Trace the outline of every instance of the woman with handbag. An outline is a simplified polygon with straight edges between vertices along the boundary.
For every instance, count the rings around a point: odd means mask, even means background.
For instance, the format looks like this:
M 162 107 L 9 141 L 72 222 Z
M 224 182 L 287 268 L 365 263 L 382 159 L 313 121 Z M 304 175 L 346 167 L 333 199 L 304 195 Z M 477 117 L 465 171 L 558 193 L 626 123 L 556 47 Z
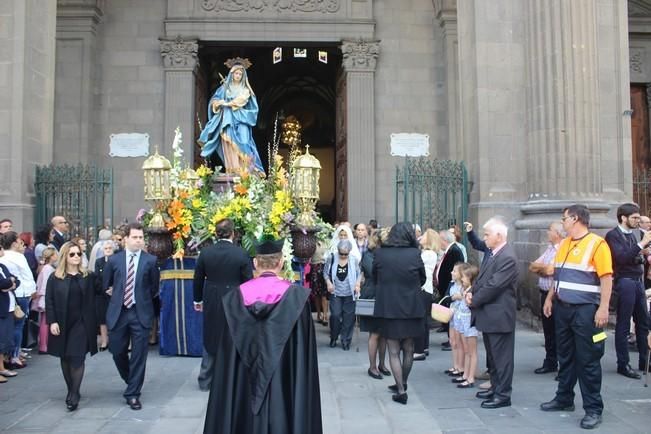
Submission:
M 6 382 L 8 378 L 15 377 L 17 373 L 6 368 L 4 364 L 4 357 L 12 352 L 14 347 L 14 312 L 17 305 L 14 293 L 15 288 L 19 286 L 20 282 L 9 271 L 4 264 L 0 264 L 0 383 Z M 4 256 L 4 250 L 0 246 L 0 257 Z
M 53 247 L 47 247 L 42 252 L 41 258 L 42 266 L 37 278 L 37 298 L 32 300 L 32 310 L 39 312 L 39 331 L 38 342 L 39 354 L 43 354 L 47 353 L 47 344 L 49 332 L 49 327 L 46 320 L 45 307 L 45 299 L 46 287 L 49 277 L 55 270 L 54 265 L 58 259 L 57 250 Z
M 396 383 L 388 388 L 395 393 L 392 397 L 393 400 L 402 404 L 407 404 L 407 380 L 413 364 L 414 346 L 414 339 L 422 335 L 425 312 L 420 293 L 422 285 L 426 282 L 426 273 L 413 227 L 410 223 L 402 222 L 392 227 L 387 240 L 375 254 L 373 265 L 373 280 L 376 290 L 375 316 L 382 319 L 382 334 L 387 340 L 391 370 Z
M 367 371 L 368 375 L 375 379 L 382 379 L 384 375 L 392 375 L 385 365 L 386 347 L 386 341 L 381 335 L 381 320 L 372 316 L 361 316 L 359 320 L 360 331 L 369 332 L 368 345 L 369 367 Z M 369 237 L 367 245 L 367 250 L 362 254 L 361 271 L 364 279 L 361 286 L 360 299 L 375 299 L 375 288 L 373 284 L 373 277 L 372 272 L 374 253 L 381 246 L 380 234 L 378 230 Z M 379 356 L 379 365 L 378 362 L 378 354 Z
M 425 309 L 424 326 L 421 336 L 416 338 L 414 360 L 425 360 L 429 353 L 429 349 L 431 308 L 434 297 L 433 275 L 437 264 L 439 252 L 442 251 L 439 233 L 429 227 L 420 238 L 419 242 L 421 249 L 421 255 L 425 268 L 427 280 L 422 286 L 421 297 Z
M 50 327 L 50 335 L 48 339 L 48 353 L 60 358 L 61 367 L 68 391 L 66 402 L 68 410 L 73 411 L 77 408 L 80 398 L 79 390 L 83 377 L 85 365 L 85 355 L 90 352 L 93 356 L 97 351 L 95 309 L 95 279 L 81 266 L 82 258 L 82 250 L 78 245 L 67 241 L 61 248 L 57 268 L 47 281 L 46 296 L 46 313 L 47 321 Z

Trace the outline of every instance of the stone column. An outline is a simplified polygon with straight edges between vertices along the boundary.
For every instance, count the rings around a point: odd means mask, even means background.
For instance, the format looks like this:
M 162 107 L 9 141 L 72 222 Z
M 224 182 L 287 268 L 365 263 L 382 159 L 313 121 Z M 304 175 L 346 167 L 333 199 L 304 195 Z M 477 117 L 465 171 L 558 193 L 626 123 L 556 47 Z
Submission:
M 439 157 L 460 160 L 466 159 L 462 148 L 459 144 L 463 142 L 459 119 L 460 115 L 458 97 L 459 99 L 459 88 L 458 77 L 459 73 L 458 52 L 457 9 L 457 0 L 433 0 L 434 10 L 438 21 L 443 31 L 443 40 L 445 56 L 446 74 L 446 80 L 448 128 L 448 147 Z
M 376 217 L 375 205 L 376 201 L 375 192 L 376 179 L 369 179 L 369 174 L 375 174 L 375 136 L 374 87 L 376 63 L 379 52 L 379 41 L 360 40 L 342 41 L 343 65 L 346 76 L 346 97 L 347 175 L 348 220 L 352 222 L 364 222 Z
M 54 133 L 54 164 L 73 163 L 87 163 L 101 156 L 89 145 L 89 133 L 92 123 L 91 114 L 95 105 L 93 101 L 93 91 L 95 79 L 96 59 L 96 31 L 103 15 L 103 0 L 84 0 L 60 1 L 57 10 L 56 57 L 56 75 L 54 121 L 56 127 Z
M 520 226 L 543 229 L 551 218 L 557 218 L 562 208 L 569 203 L 583 202 L 592 208 L 592 212 L 602 213 L 602 222 L 608 224 L 603 213 L 608 211 L 609 207 L 602 199 L 601 156 L 599 123 L 600 109 L 599 93 L 597 25 L 597 3 L 592 0 L 530 0 L 525 3 L 527 90 L 526 109 L 528 149 L 527 201 L 522 208 L 526 221 Z
M 183 148 L 185 158 L 192 166 L 193 162 L 194 136 L 193 131 L 195 94 L 194 77 L 194 72 L 198 64 L 197 52 L 198 48 L 198 42 L 196 38 L 185 38 L 180 35 L 173 39 L 160 38 L 160 48 L 165 71 L 164 140 L 160 147 L 161 154 L 171 155 L 171 147 L 176 127 L 179 126 L 183 137 Z
M 3 0 L 0 9 L 0 65 L 0 217 L 13 219 L 15 231 L 33 231 L 35 166 L 49 164 L 52 160 L 53 116 L 55 64 L 56 0 L 31 1 Z

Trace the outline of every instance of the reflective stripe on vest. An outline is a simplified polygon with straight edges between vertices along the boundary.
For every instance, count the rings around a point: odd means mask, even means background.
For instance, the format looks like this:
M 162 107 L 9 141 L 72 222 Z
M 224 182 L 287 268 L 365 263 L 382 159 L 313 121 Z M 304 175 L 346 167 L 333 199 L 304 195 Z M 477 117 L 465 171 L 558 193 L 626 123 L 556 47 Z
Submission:
M 580 263 L 555 263 L 555 279 L 557 282 L 556 292 L 559 299 L 565 303 L 574 304 L 600 304 L 600 279 L 590 261 L 593 258 L 594 250 L 599 246 L 597 237 L 591 237 L 582 257 Z M 567 253 L 571 255 L 576 246 Z

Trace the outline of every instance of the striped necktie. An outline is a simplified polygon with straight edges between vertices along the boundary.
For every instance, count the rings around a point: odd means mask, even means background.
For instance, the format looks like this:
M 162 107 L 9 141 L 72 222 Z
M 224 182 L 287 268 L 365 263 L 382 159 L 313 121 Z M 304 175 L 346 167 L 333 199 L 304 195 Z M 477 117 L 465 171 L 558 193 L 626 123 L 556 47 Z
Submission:
M 134 303 L 135 274 L 135 266 L 134 259 L 137 255 L 135 253 L 131 253 L 127 271 L 127 276 L 125 290 L 124 295 L 123 304 L 126 308 L 130 308 Z

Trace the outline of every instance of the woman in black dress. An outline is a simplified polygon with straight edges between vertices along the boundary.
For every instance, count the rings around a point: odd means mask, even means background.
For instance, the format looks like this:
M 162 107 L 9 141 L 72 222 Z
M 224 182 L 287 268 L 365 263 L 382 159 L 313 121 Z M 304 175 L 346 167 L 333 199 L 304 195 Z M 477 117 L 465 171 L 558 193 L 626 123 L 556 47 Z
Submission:
M 110 296 L 106 293 L 107 288 L 103 288 L 103 277 L 104 269 L 110 256 L 114 254 L 114 244 L 112 240 L 105 240 L 102 246 L 102 250 L 103 256 L 96 260 L 95 264 L 96 288 L 96 319 L 99 325 L 100 333 L 100 344 L 99 351 L 106 351 L 108 344 L 108 332 L 106 322 L 106 314 L 108 307 Z
M 66 242 L 61 248 L 59 255 L 59 262 L 56 270 L 48 280 L 46 292 L 46 316 L 50 329 L 50 335 L 48 339 L 48 353 L 60 358 L 61 367 L 68 391 L 66 402 L 68 410 L 73 411 L 77 408 L 80 398 L 79 390 L 83 377 L 85 365 L 85 355 L 90 352 L 93 356 L 97 351 L 95 309 L 95 279 L 81 266 L 82 252 L 79 246 L 71 242 Z
M 359 318 L 360 326 L 360 331 L 369 332 L 368 345 L 369 367 L 367 372 L 370 377 L 377 379 L 382 379 L 384 375 L 392 375 L 385 366 L 386 346 L 386 341 L 381 335 L 381 324 L 382 320 L 371 316 L 362 316 Z M 381 246 L 380 234 L 378 230 L 368 238 L 367 248 L 362 255 L 362 260 L 360 265 L 364 280 L 361 287 L 360 298 L 365 299 L 375 299 L 375 290 L 372 271 L 374 252 Z M 377 362 L 379 354 L 379 364 Z
M 422 334 L 425 313 L 420 293 L 422 285 L 426 282 L 426 273 L 413 227 L 410 223 L 402 222 L 392 227 L 387 240 L 375 253 L 373 264 L 373 280 L 376 290 L 375 317 L 382 318 L 381 333 L 387 340 L 390 365 L 396 384 L 388 387 L 395 393 L 392 398 L 395 402 L 407 404 L 407 380 L 413 363 L 414 345 L 414 338 Z M 402 351 L 402 364 L 400 357 Z

